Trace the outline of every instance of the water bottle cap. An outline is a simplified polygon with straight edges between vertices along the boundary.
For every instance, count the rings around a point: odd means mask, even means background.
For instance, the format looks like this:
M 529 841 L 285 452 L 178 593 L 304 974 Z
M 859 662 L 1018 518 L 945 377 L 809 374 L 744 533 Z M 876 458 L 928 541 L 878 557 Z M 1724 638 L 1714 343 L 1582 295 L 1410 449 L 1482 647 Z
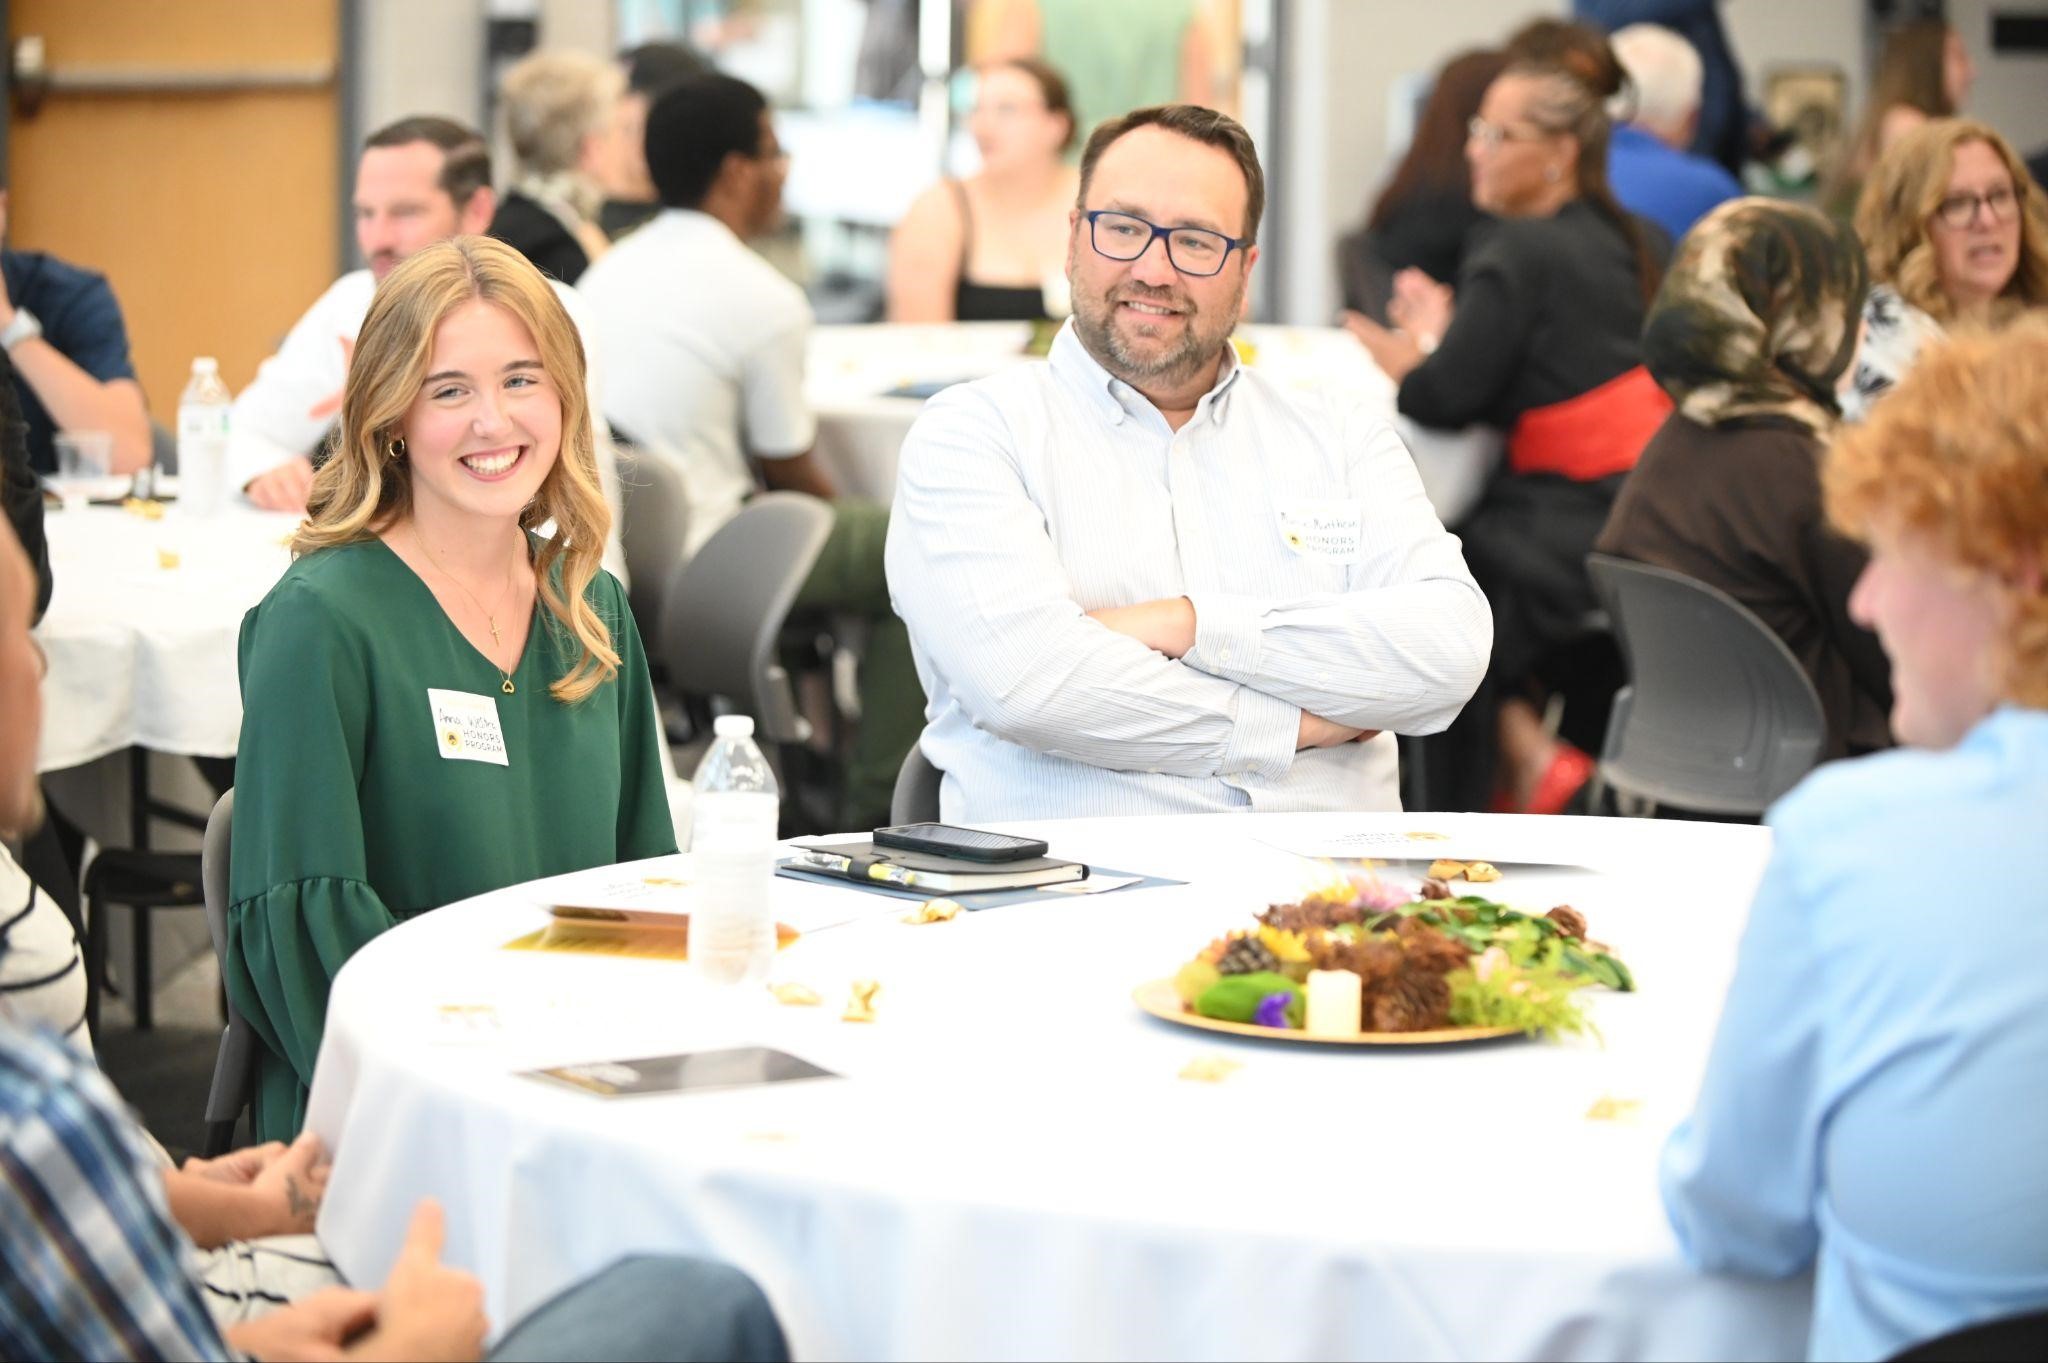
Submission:
M 717 738 L 738 737 L 751 737 L 754 732 L 754 721 L 749 715 L 721 715 L 714 720 L 714 733 Z
M 218 372 L 218 362 L 216 357 L 203 356 L 194 358 L 192 370 L 196 373 L 205 373 Z

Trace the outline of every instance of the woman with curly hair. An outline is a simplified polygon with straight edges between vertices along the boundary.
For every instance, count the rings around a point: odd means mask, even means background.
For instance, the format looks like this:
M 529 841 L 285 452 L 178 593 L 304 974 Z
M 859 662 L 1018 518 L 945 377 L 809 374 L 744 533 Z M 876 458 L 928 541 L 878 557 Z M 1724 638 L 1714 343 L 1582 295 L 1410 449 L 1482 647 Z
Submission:
M 2000 326 L 2029 310 L 2048 306 L 2048 201 L 2013 148 L 1991 126 L 1970 120 L 1943 118 L 1910 131 L 1884 155 L 1864 189 L 1854 220 L 1866 251 L 1875 285 L 1865 306 L 1866 337 L 1846 411 L 1856 419 L 1902 376 L 1921 347 L 1958 322 Z
M 424 910 L 529 879 L 676 851 L 646 663 L 620 584 L 599 566 L 610 518 L 598 486 L 581 345 L 555 290 L 514 248 L 485 237 L 457 237 L 410 256 L 378 287 L 350 365 L 335 449 L 317 475 L 290 569 L 243 623 L 239 656 L 244 712 L 238 761 L 225 984 L 262 1041 L 253 1112 L 256 1139 L 288 1139 L 300 1129 L 333 974 L 368 939 Z
M 1828 512 L 1841 528 L 1866 540 L 1872 557 L 1851 598 L 1851 613 L 1874 629 L 1893 665 L 1895 751 L 1820 768 L 1770 811 L 1774 850 L 1750 914 L 1697 1104 L 1663 1151 L 1663 1201 L 1686 1256 L 1701 1269 L 1779 1277 L 1815 1269 L 1810 1358 L 1878 1360 L 1971 1325 L 2047 1308 L 2048 1104 L 2031 1098 L 2048 1068 L 2048 1007 L 2039 964 L 2048 954 L 2048 539 L 2048 320 L 2029 319 L 1999 334 L 1974 333 L 1933 348 L 1865 423 L 1840 436 L 1823 471 Z

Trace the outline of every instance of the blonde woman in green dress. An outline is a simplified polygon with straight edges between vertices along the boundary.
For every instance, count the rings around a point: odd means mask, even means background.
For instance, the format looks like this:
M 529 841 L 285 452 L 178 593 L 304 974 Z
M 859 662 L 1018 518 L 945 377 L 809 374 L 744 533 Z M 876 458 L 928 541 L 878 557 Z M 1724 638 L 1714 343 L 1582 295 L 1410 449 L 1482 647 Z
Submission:
M 244 715 L 238 760 L 225 986 L 261 1039 L 253 1122 L 257 1140 L 289 1139 L 301 1126 L 333 976 L 356 949 L 398 922 L 441 905 L 524 880 L 675 851 L 646 661 L 619 582 L 599 566 L 610 518 L 598 482 L 579 335 L 544 276 L 508 246 L 465 235 L 415 253 L 380 285 L 353 354 L 334 451 L 317 476 L 289 571 L 244 621 L 239 649 Z

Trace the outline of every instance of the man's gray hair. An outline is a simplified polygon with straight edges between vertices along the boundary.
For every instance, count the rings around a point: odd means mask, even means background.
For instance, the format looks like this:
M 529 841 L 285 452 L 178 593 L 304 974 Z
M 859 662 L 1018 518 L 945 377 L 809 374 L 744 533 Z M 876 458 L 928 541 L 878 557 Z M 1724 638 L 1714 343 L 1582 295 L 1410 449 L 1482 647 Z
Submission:
M 1617 120 L 1631 122 L 1668 139 L 1680 137 L 1702 102 L 1703 68 L 1699 54 L 1685 38 L 1666 27 L 1644 23 L 1626 26 L 1613 34 L 1609 42 L 1633 85 L 1634 97 L 1627 107 L 1611 111 Z

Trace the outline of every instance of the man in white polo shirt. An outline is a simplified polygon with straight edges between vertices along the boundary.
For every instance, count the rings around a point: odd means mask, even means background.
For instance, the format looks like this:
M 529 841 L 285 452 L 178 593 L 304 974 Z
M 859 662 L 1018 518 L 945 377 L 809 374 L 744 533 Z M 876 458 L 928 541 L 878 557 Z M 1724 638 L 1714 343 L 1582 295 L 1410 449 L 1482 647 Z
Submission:
M 358 164 L 353 197 L 357 242 L 368 267 L 344 274 L 309 308 L 233 404 L 227 458 L 229 480 L 261 508 L 303 513 L 312 483 L 315 456 L 336 421 L 352 348 L 378 283 L 403 260 L 424 247 L 456 235 L 485 233 L 496 209 L 488 150 L 479 133 L 445 117 L 419 116 L 402 119 L 370 135 Z M 603 565 L 624 580 L 624 560 L 618 544 L 618 498 L 614 450 L 603 422 L 595 422 L 600 477 L 615 517 Z M 594 413 L 599 371 L 588 321 L 574 289 L 555 285 L 584 338 Z
M 816 424 L 803 394 L 805 355 L 813 314 L 801 290 L 745 244 L 779 222 L 786 165 L 765 100 L 753 87 L 728 75 L 706 74 L 686 80 L 660 97 L 648 114 L 645 153 L 664 209 L 594 262 L 579 282 L 599 342 L 611 358 L 600 389 L 602 411 L 622 439 L 677 466 L 689 498 L 685 550 L 693 555 L 756 491 L 754 459 L 767 486 L 809 493 L 832 502 L 834 527 L 796 603 L 800 607 L 858 614 L 870 620 L 860 682 L 862 712 L 846 774 L 844 826 L 865 829 L 887 822 L 894 777 L 920 726 L 924 704 L 903 626 L 891 610 L 881 559 L 889 512 L 880 505 L 836 497 L 834 485 L 811 453 Z
M 1431 733 L 1450 723 L 1480 681 L 1492 644 L 1491 616 L 1454 539 L 1435 518 L 1407 450 L 1389 425 L 1341 390 L 1296 397 L 1243 366 L 1228 340 L 1244 306 L 1265 190 L 1251 138 L 1229 117 L 1187 104 L 1139 110 L 1099 126 L 1085 149 L 1067 259 L 1075 313 L 1043 366 L 1021 366 L 938 394 L 920 415 L 903 448 L 887 553 L 889 579 L 932 701 L 921 748 L 941 771 L 943 816 L 955 822 L 1228 810 L 1362 810 L 1399 808 L 1394 732 Z

